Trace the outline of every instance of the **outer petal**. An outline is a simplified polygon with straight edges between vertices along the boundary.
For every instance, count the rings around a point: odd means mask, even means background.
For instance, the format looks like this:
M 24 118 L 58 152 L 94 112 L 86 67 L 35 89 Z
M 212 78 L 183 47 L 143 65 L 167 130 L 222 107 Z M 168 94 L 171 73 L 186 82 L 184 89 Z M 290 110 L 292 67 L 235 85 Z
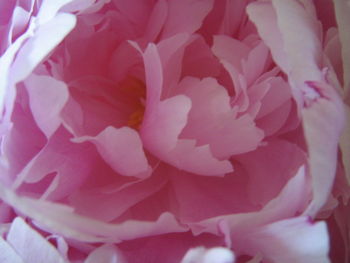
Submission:
M 277 23 L 282 35 L 284 46 L 290 65 L 290 71 L 286 72 L 289 76 L 289 81 L 299 89 L 304 86 L 304 80 L 322 80 L 322 75 L 319 68 L 322 55 L 320 35 L 320 26 L 315 16 L 311 11 L 306 9 L 301 3 L 295 1 L 281 0 L 271 0 L 276 11 L 277 17 Z
M 127 240 L 167 233 L 185 232 L 189 229 L 183 226 L 178 223 L 172 214 L 168 213 L 161 214 L 157 220 L 153 222 L 132 220 L 121 223 L 110 224 L 82 216 L 75 213 L 72 208 L 64 205 L 26 197 L 19 197 L 12 191 L 0 184 L 0 198 L 23 214 L 32 218 L 41 227 L 46 230 L 57 233 L 68 238 L 72 238 L 84 242 L 113 242 L 118 243 L 123 240 Z
M 308 148 L 310 169 L 313 180 L 313 200 L 306 212 L 307 215 L 315 216 L 318 211 L 325 203 L 331 190 L 336 171 L 338 147 L 339 138 L 344 125 L 344 108 L 341 100 L 333 87 L 325 83 L 319 82 L 309 82 L 309 86 L 319 92 L 320 98 L 310 102 L 309 106 L 303 109 L 302 114 L 303 127 Z
M 279 29 L 276 21 L 277 19 L 276 14 L 272 6 L 271 1 L 259 1 L 248 5 L 247 10 L 249 17 L 254 23 L 256 26 L 260 36 L 268 47 L 270 48 L 273 57 L 276 63 L 280 66 L 283 71 L 288 72 L 290 68 L 290 64 L 287 58 L 286 52 L 283 47 L 283 43 L 284 44 L 280 29 Z
M 242 237 L 255 228 L 273 222 L 294 216 L 296 213 L 300 213 L 305 207 L 307 199 L 309 196 L 308 187 L 304 167 L 301 167 L 294 177 L 289 180 L 278 196 L 265 205 L 262 210 L 256 212 L 235 214 L 231 215 L 214 217 L 197 223 L 190 224 L 192 231 L 196 234 L 207 232 L 219 235 L 223 233 L 226 237 L 226 244 L 230 247 L 232 243 L 238 251 L 244 248 L 245 244 L 240 241 Z
M 309 163 L 313 180 L 314 200 L 306 213 L 310 215 L 314 216 L 326 201 L 332 185 L 335 173 L 337 153 L 337 147 L 344 120 L 343 105 L 333 87 L 325 83 L 318 82 L 314 83 L 308 81 L 313 80 L 318 81 L 322 81 L 324 77 L 320 69 L 320 61 L 322 52 L 319 34 L 319 25 L 312 10 L 305 7 L 299 2 L 286 0 L 278 1 L 272 0 L 273 6 L 270 1 L 265 1 L 254 3 L 248 7 L 248 12 L 250 17 L 255 23 L 262 38 L 265 39 L 269 37 L 268 25 L 275 29 L 279 29 L 280 31 L 275 30 L 275 34 L 279 35 L 278 41 L 279 45 L 274 45 L 272 40 L 265 42 L 270 48 L 276 62 L 281 66 L 283 70 L 288 76 L 289 82 L 294 89 L 294 97 L 301 109 L 305 103 L 306 107 L 302 113 L 304 130 L 310 157 Z M 270 12 L 269 23 L 260 23 L 265 11 Z M 276 56 L 276 52 L 284 57 L 289 63 L 281 63 L 281 56 Z
M 344 91 L 345 97 L 349 96 L 350 86 L 350 35 L 349 30 L 350 22 L 350 18 L 349 14 L 350 10 L 350 0 L 333 0 L 334 4 L 336 15 L 337 22 L 339 30 L 342 50 L 342 57 L 344 77 Z
M 274 263 L 329 263 L 330 261 L 328 257 L 329 245 L 328 235 L 326 225 L 324 222 L 320 222 L 313 224 L 305 217 L 301 217 L 299 218 L 283 220 L 263 227 L 256 231 L 255 233 L 248 235 L 248 239 L 252 242 L 252 249 L 255 253 L 259 252 L 263 254 L 264 258 L 269 260 Z
M 74 27 L 76 22 L 75 16 L 68 14 L 60 13 L 55 17 L 45 24 L 39 27 L 35 35 L 28 40 L 19 51 L 13 64 L 11 72 L 12 73 L 12 77 L 15 82 L 18 82 L 25 79 L 42 60 L 46 57 L 48 53 L 52 51 L 62 40 Z

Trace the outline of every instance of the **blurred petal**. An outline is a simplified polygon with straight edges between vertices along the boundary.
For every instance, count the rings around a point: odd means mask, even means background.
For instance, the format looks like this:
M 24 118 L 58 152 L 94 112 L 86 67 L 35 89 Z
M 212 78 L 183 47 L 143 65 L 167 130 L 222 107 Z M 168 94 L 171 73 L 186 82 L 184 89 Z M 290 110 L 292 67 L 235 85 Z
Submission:
M 8 262 L 15 263 L 24 263 L 24 261 L 22 259 L 10 245 L 1 237 L 0 238 L 0 252 L 1 250 L 0 257 L 0 263 L 10 263 Z
M 28 226 L 22 218 L 18 217 L 12 222 L 7 238 L 8 243 L 12 245 L 12 246 L 22 258 L 24 262 L 33 262 L 42 263 L 51 262 L 64 263 L 65 261 L 54 247 L 44 238 L 38 233 Z
M 205 249 L 204 247 L 196 247 L 198 248 L 193 248 L 188 251 L 182 260 L 181 263 L 234 263 L 235 261 L 235 257 L 233 253 L 233 252 L 226 248 L 220 247 L 213 248 L 209 249 Z

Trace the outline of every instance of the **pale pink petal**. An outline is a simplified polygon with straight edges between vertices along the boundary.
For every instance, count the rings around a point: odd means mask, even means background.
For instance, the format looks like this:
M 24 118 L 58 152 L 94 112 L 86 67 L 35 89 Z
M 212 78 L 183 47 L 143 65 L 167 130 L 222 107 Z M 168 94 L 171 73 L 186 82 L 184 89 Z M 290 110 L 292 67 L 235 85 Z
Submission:
M 188 228 L 179 224 L 172 214 L 168 213 L 164 213 L 159 216 L 156 221 L 147 221 L 131 220 L 120 223 L 106 223 L 76 214 L 71 207 L 55 203 L 24 197 L 19 197 L 12 191 L 0 185 L 0 197 L 5 201 L 22 213 L 34 219 L 36 223 L 42 228 L 51 232 L 57 233 L 63 236 L 84 242 L 113 242 L 118 243 L 124 240 L 153 236 L 166 233 L 176 233 L 188 231 Z
M 55 248 L 43 237 L 38 233 L 28 226 L 22 218 L 18 217 L 12 222 L 7 238 L 8 243 L 12 246 L 21 257 L 24 262 L 33 262 L 42 263 L 51 262 L 64 263 L 65 261 Z
M 31 13 L 27 11 L 21 7 L 17 6 L 16 6 L 13 12 L 13 15 L 11 23 L 9 27 L 8 40 L 10 44 L 14 39 L 16 39 L 20 33 L 24 31 L 26 26 L 28 26 L 28 25 L 30 18 Z
M 190 1 L 182 0 L 169 0 L 169 11 L 168 18 L 163 29 L 162 38 L 164 39 L 179 33 L 187 33 L 191 34 L 200 28 L 205 17 L 209 13 L 212 8 L 213 4 L 213 0 L 194 0 Z
M 328 257 L 329 243 L 326 224 L 324 222 L 312 223 L 305 217 L 298 217 L 300 218 L 289 219 L 277 222 L 263 227 L 247 236 L 252 244 L 252 252 L 258 252 L 262 253 L 265 259 L 275 263 L 283 262 L 286 263 L 329 263 L 330 261 Z
M 8 47 L 6 51 L 0 58 L 0 72 L 2 72 L 0 79 L 0 111 L 2 111 L 5 104 L 6 112 L 4 118 L 5 123 L 10 121 L 11 114 L 13 110 L 16 93 L 16 89 L 13 87 L 15 83 L 9 76 L 11 71 L 11 66 L 16 56 L 18 51 L 26 40 L 31 37 L 34 33 L 35 24 L 32 21 L 29 25 L 26 31 L 19 37 L 16 40 L 12 45 Z
M 24 263 L 24 261 L 22 259 L 12 247 L 1 237 L 0 238 L 0 252 L 1 250 L 0 257 L 0 263 L 10 263 L 8 262 L 15 263 Z
M 272 0 L 273 6 L 275 8 L 277 17 L 277 23 L 282 35 L 284 49 L 286 52 L 290 66 L 290 71 L 286 72 L 289 76 L 289 81 L 295 85 L 299 89 L 303 86 L 305 80 L 322 80 L 322 75 L 319 69 L 322 55 L 320 29 L 320 25 L 314 14 L 300 3 L 293 1 L 284 0 L 280 1 Z
M 182 260 L 181 263 L 234 263 L 235 261 L 235 257 L 233 253 L 233 252 L 226 248 L 222 247 L 218 247 L 214 248 L 206 249 L 203 247 L 196 247 L 198 248 L 193 248 L 188 251 Z
M 272 56 L 277 64 L 278 64 L 284 72 L 289 72 L 290 66 L 287 56 L 286 52 L 284 49 L 284 44 L 282 36 L 277 24 L 277 18 L 276 13 L 272 6 L 271 1 L 258 1 L 248 5 L 247 10 L 249 17 L 254 23 L 258 31 L 260 36 L 264 42 L 270 49 Z
M 122 253 L 113 245 L 106 244 L 106 245 L 101 246 L 92 251 L 89 255 L 85 260 L 84 263 L 123 263 L 127 262 L 123 259 Z
M 73 0 L 75 1 L 71 1 L 63 6 L 60 10 L 60 11 L 65 12 L 72 13 L 76 12 L 78 14 L 89 14 L 97 12 L 106 4 L 110 2 L 112 0 Z
M 25 79 L 34 69 L 63 39 L 74 27 L 76 22 L 75 16 L 68 14 L 60 13 L 48 22 L 38 28 L 34 36 L 28 39 L 28 40 L 19 51 L 14 62 L 12 66 L 12 77 L 15 82 L 18 82 Z
M 32 74 L 25 82 L 26 88 L 28 90 L 29 98 L 30 105 L 32 113 L 36 122 L 47 138 L 51 137 L 53 133 L 57 130 L 61 123 L 60 113 L 68 99 L 68 88 L 64 82 L 58 81 L 51 77 L 47 76 L 41 76 Z
M 75 0 L 69 0 L 55 1 L 55 2 L 48 0 L 43 0 L 40 6 L 40 8 L 37 16 L 38 22 L 38 23 L 42 25 L 49 22 L 57 16 L 57 14 L 62 7 L 74 1 Z
M 138 134 L 135 130 L 128 127 L 119 128 L 119 129 L 109 126 L 95 137 L 86 136 L 73 139 L 76 142 L 90 141 L 96 145 L 97 149 L 103 158 L 114 170 L 122 175 L 130 176 L 143 177 L 147 176 L 150 169 L 143 149 L 141 140 Z
M 331 190 L 336 171 L 338 144 L 340 135 L 344 126 L 345 118 L 343 104 L 333 87 L 328 84 L 321 82 L 307 82 L 308 86 L 318 92 L 319 98 L 309 101 L 307 106 L 303 109 L 302 114 L 303 127 L 308 148 L 310 170 L 313 178 L 313 198 L 312 202 L 305 213 L 314 217 L 318 211 L 325 203 Z

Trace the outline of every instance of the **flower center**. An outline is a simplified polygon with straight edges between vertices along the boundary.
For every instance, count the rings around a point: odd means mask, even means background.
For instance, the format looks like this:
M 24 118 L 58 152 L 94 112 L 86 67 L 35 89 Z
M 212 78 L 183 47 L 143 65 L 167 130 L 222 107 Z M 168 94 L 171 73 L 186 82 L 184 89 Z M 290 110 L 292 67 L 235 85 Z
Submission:
M 129 115 L 127 123 L 127 126 L 137 130 L 139 129 L 143 120 L 144 112 L 145 112 L 145 108 L 144 104 L 146 95 L 146 88 L 144 82 L 136 78 L 132 77 L 133 78 L 128 78 L 128 80 L 124 83 L 123 88 L 123 90 L 132 96 L 135 100 L 135 107 L 134 105 L 135 110 Z

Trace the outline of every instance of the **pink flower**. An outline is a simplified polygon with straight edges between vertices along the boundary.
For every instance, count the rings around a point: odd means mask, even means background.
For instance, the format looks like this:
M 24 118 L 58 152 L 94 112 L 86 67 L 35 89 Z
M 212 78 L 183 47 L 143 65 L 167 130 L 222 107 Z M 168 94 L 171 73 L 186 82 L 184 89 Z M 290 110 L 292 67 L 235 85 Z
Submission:
M 265 262 L 279 263 L 347 261 L 348 243 L 349 216 L 347 202 L 350 196 L 349 138 L 350 94 L 349 16 L 350 2 L 334 0 L 315 1 L 263 0 L 256 1 L 220 0 L 30 0 L 10 1 L 0 3 L 0 110 L 1 157 L 0 164 L 0 262 L 184 262 Z M 342 244 L 343 249 L 334 250 L 335 244 Z

